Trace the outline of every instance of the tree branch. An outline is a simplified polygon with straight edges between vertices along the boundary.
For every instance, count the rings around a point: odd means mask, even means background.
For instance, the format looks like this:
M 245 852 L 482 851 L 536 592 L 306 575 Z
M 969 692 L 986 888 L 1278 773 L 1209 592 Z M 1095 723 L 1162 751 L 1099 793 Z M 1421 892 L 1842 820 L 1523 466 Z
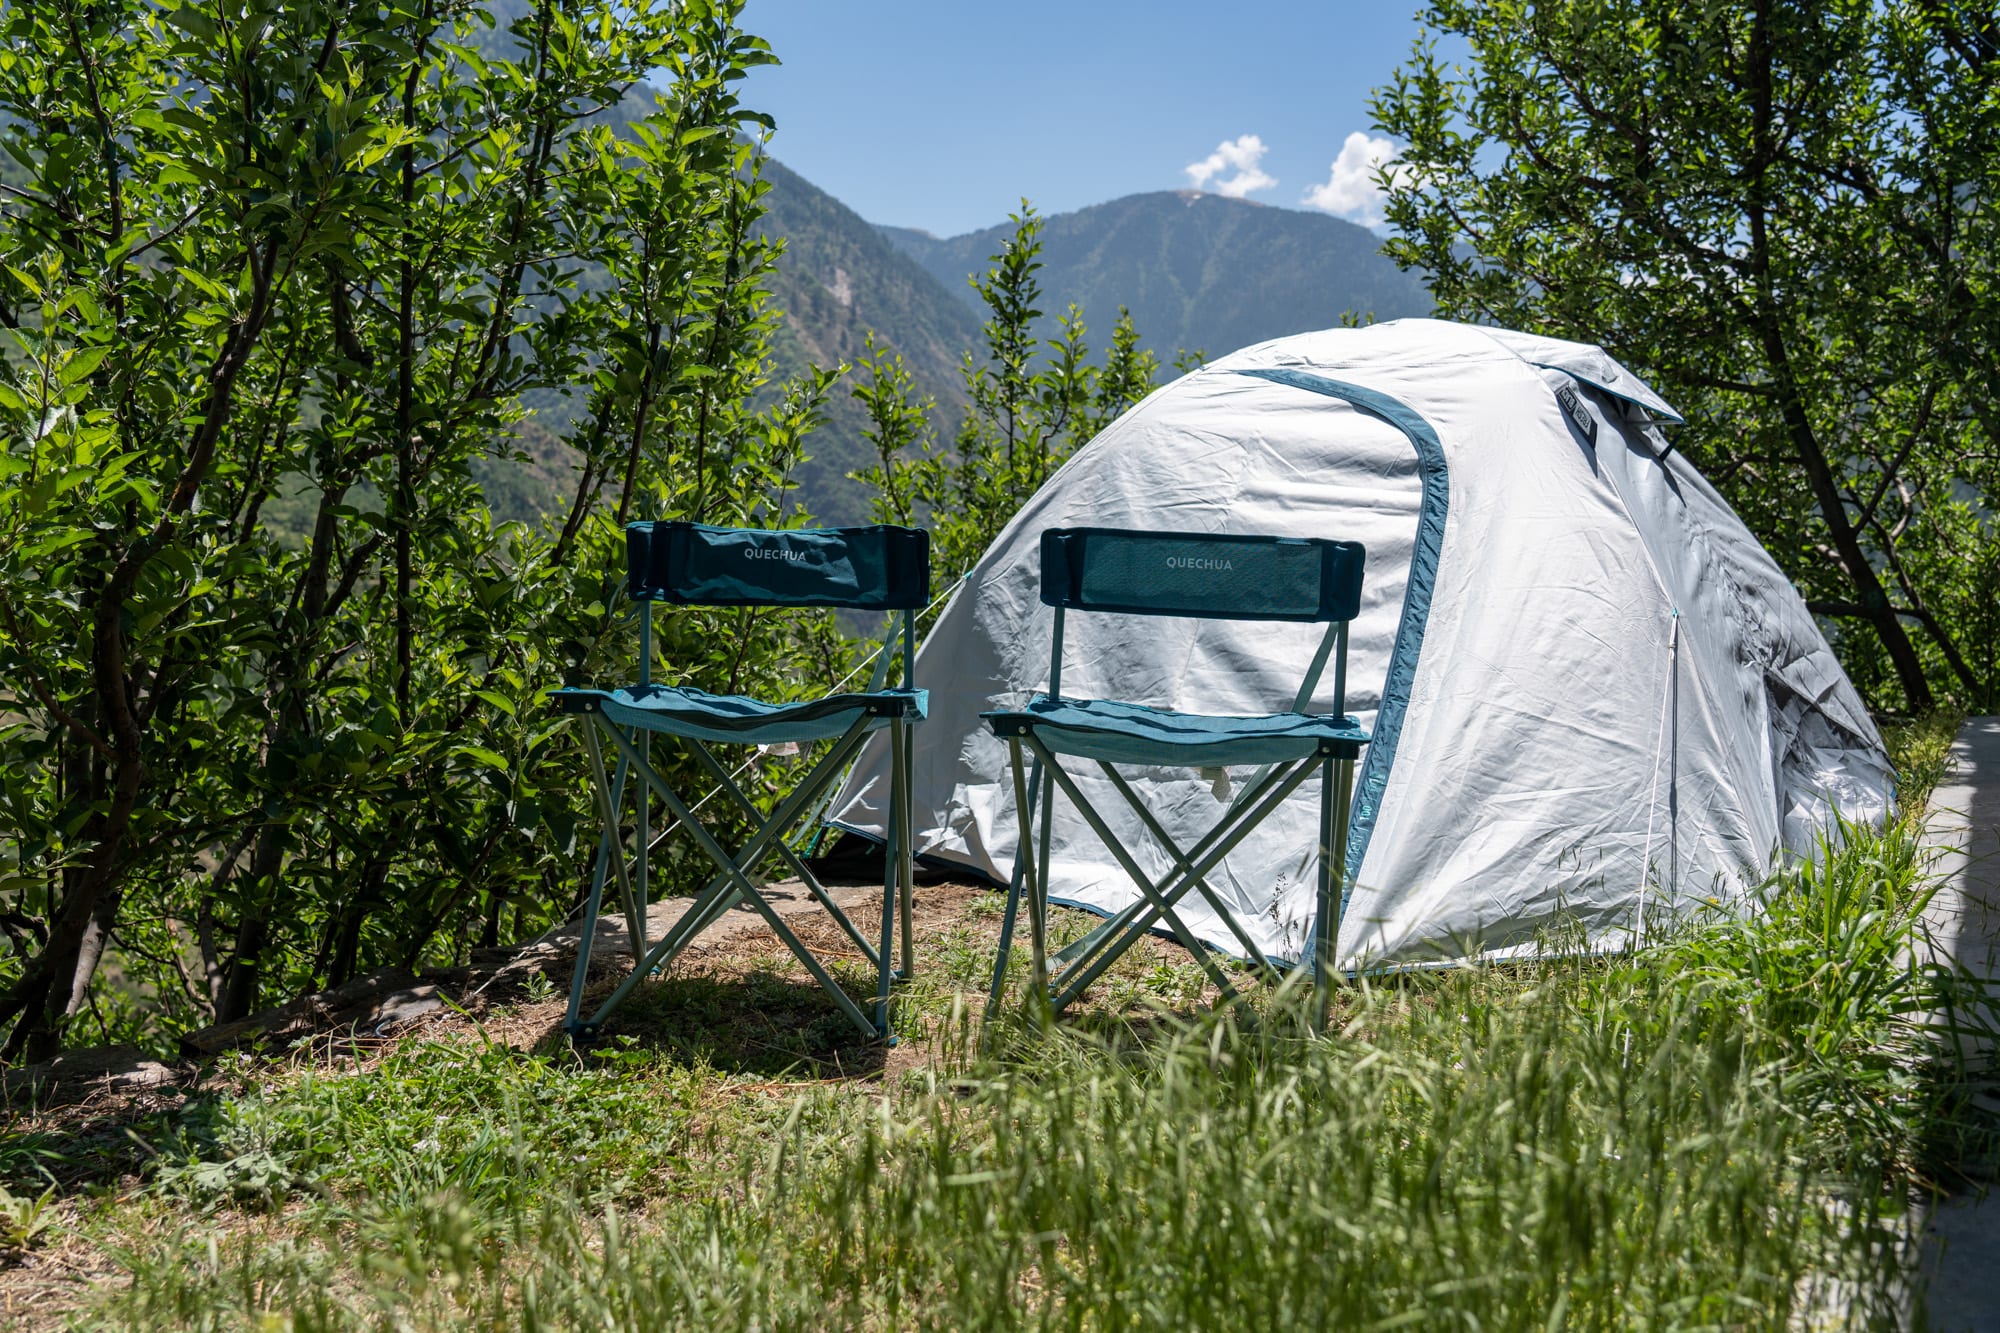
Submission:
M 116 762 L 117 755 L 101 736 L 90 726 L 63 707 L 36 672 L 24 664 L 20 669 L 20 673 L 37 699 L 59 723 L 68 728 L 107 761 Z M 10 636 L 25 649 L 25 641 L 10 602 L 0 593 L 0 616 L 4 616 Z

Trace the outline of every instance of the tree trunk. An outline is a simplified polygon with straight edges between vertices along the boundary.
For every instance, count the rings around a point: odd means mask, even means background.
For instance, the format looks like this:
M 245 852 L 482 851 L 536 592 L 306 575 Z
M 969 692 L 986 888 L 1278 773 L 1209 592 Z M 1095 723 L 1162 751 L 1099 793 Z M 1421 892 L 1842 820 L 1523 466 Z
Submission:
M 88 970 L 81 970 L 85 941 L 107 895 L 115 894 L 118 877 L 122 874 L 121 852 L 141 783 L 142 770 L 136 751 L 121 755 L 114 777 L 109 808 L 85 827 L 84 838 L 96 844 L 82 874 L 73 881 L 46 944 L 0 1004 L 0 1021 L 20 1015 L 0 1052 L 0 1060 L 12 1061 L 25 1055 L 31 1063 L 53 1058 L 60 1051 L 62 1026 L 75 992 L 89 983 L 102 949 L 91 957 Z
M 359 886 L 354 897 L 343 914 L 328 979 L 329 987 L 343 985 L 354 976 L 358 957 L 359 935 L 372 906 L 380 900 L 381 889 L 387 875 L 388 863 L 387 857 L 377 856 L 370 859 L 362 871 Z
M 217 1023 L 235 1022 L 256 1010 L 260 988 L 261 956 L 269 938 L 269 909 L 275 900 L 275 884 L 284 856 L 284 826 L 270 823 L 260 830 L 249 868 L 249 883 L 253 897 L 239 925 L 229 976 L 216 1010 Z
M 1814 500 L 1859 606 L 1889 654 L 1911 711 L 1924 712 L 1933 707 L 1933 697 L 1913 644 L 1896 614 L 1866 553 L 1807 410 L 1786 337 L 1781 293 L 1773 272 L 1769 219 L 1773 207 L 1783 203 L 1771 197 L 1766 172 L 1780 158 L 1776 137 L 1774 71 L 1776 55 L 1768 2 L 1756 5 L 1746 70 L 1751 97 L 1753 154 L 1750 164 L 1750 193 L 1745 205 L 1749 244 L 1747 257 L 1754 277 L 1751 302 L 1757 332 L 1777 394 L 1785 432 L 1808 481 Z
M 1844 572 L 1856 595 L 1856 607 L 1875 631 L 1889 655 L 1911 711 L 1922 713 L 1933 707 L 1935 701 L 1914 646 L 1860 542 L 1831 469 L 1799 395 L 1783 339 L 1773 319 L 1766 319 L 1761 333 L 1779 391 L 1784 424 Z

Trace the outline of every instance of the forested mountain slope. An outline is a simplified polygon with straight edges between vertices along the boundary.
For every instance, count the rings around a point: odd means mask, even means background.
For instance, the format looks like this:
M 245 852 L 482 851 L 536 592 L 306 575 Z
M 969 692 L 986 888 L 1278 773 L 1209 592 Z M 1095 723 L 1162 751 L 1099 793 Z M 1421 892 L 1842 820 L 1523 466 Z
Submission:
M 1108 328 L 1120 304 L 1129 307 L 1143 339 L 1170 360 L 1178 349 L 1200 350 L 1212 358 L 1278 336 L 1335 326 L 1348 314 L 1386 319 L 1430 313 L 1432 305 L 1419 275 L 1402 271 L 1380 253 L 1380 238 L 1365 228 L 1328 216 L 1191 191 L 1143 193 L 1045 219 L 1043 282 L 1051 318 L 1071 301 L 1081 305 L 1091 326 Z M 966 280 L 1010 232 L 1006 223 L 944 240 L 910 228 L 884 227 L 882 232 L 969 304 L 977 300 Z
M 851 364 L 864 354 L 867 333 L 900 353 L 920 391 L 935 396 L 941 410 L 940 432 L 948 432 L 965 401 L 959 359 L 979 338 L 979 319 L 970 306 L 954 298 L 933 275 L 852 210 L 775 160 L 766 159 L 762 172 L 771 185 L 760 230 L 785 242 L 771 287 L 773 302 L 784 313 L 772 346 L 779 377 L 795 375 L 809 365 Z M 851 381 L 837 386 L 829 402 L 828 421 L 809 443 L 810 460 L 798 470 L 802 494 L 815 516 L 830 522 L 861 522 L 868 516 L 868 495 L 845 475 L 874 461 L 863 433 L 868 418 L 851 391 Z

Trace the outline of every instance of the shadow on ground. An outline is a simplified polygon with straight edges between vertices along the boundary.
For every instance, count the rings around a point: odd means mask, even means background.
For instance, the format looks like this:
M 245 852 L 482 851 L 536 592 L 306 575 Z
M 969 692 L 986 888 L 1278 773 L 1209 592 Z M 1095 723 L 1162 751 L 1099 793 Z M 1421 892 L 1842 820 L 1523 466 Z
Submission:
M 731 1074 L 848 1079 L 878 1075 L 884 1067 L 887 1052 L 883 1044 L 865 1039 L 829 996 L 807 977 L 794 977 L 775 965 L 752 967 L 742 972 L 669 976 L 642 984 L 607 1020 L 602 1031 L 585 1048 L 587 1053 L 639 1049 Z M 558 1029 L 546 1039 L 554 1044 L 566 1040 Z

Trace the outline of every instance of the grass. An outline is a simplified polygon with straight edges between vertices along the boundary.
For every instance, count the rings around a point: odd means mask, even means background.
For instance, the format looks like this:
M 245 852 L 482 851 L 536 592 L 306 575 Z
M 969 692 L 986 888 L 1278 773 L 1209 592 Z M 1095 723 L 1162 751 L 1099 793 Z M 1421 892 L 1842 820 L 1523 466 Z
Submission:
M 971 921 L 928 943 L 929 970 L 903 1001 L 902 1030 L 929 1061 L 857 1078 L 802 990 L 777 971 L 662 986 L 599 1057 L 517 1052 L 470 1035 L 403 1046 L 360 1072 L 265 1068 L 238 1090 L 136 1128 L 149 1162 L 138 1185 L 107 1189 L 72 1220 L 131 1274 L 76 1317 L 90 1326 L 205 1329 L 1146 1328 L 1324 1326 L 1474 1329 L 1887 1327 L 1905 1285 L 1910 1201 L 1951 1163 L 1991 1147 L 1942 1016 L 1990 1018 L 1968 979 L 1925 960 L 1920 916 L 1928 891 L 1915 811 L 1942 770 L 1947 728 L 1899 736 L 1909 804 L 1901 821 L 1847 837 L 1764 887 L 1761 913 L 1689 922 L 1644 951 L 1606 960 L 1551 938 L 1549 957 L 1528 967 L 1459 969 L 1359 986 L 1343 994 L 1335 1038 L 1306 1035 L 1298 995 L 1284 990 L 1217 1014 L 1197 1008 L 1198 973 L 1138 950 L 1088 1020 L 1035 1032 L 1011 1022 L 977 1040 L 971 1014 L 990 953 Z M 702 1023 L 752 1031 L 747 1046 L 702 1037 Z

